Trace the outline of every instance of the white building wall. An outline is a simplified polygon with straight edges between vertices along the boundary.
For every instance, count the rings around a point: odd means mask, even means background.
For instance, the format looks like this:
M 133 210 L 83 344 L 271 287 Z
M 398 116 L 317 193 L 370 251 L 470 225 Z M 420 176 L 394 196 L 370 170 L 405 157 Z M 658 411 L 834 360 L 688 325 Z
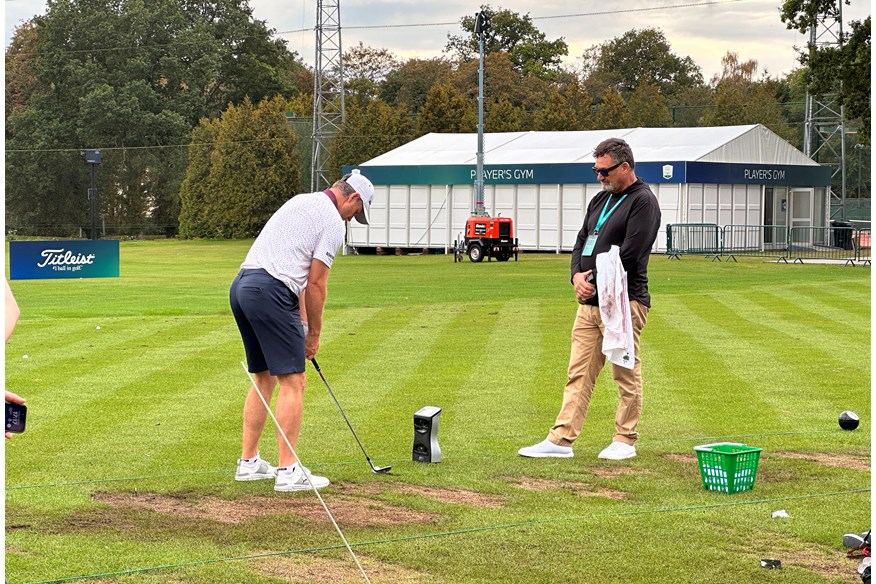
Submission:
M 448 250 L 463 235 L 465 223 L 475 206 L 474 185 L 394 185 L 376 187 L 376 197 L 371 209 L 371 226 L 362 226 L 354 221 L 349 224 L 349 244 L 355 247 L 425 247 Z M 571 251 L 583 221 L 587 206 L 601 188 L 598 184 L 548 185 L 486 185 L 485 190 L 485 207 L 489 213 L 512 218 L 521 249 L 525 251 Z M 666 251 L 666 225 L 672 223 L 714 223 L 720 225 L 760 225 L 762 220 L 761 185 L 731 185 L 661 183 L 650 185 L 660 204 L 662 216 L 654 251 Z
M 679 223 L 684 215 L 682 204 L 682 185 L 678 183 L 660 183 L 662 184 L 651 185 L 652 190 L 657 198 L 661 211 L 661 221 L 656 240 L 652 249 L 655 251 L 665 251 L 666 247 L 666 225 L 672 223 Z

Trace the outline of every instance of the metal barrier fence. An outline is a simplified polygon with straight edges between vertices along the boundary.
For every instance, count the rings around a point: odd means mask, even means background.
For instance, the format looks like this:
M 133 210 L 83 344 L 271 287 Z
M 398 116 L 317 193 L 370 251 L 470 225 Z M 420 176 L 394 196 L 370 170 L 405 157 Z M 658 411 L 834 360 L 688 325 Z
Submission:
M 680 255 L 701 255 L 719 260 L 724 259 L 736 261 L 737 256 L 769 257 L 786 263 L 790 260 L 801 263 L 805 260 L 826 260 L 841 261 L 853 265 L 858 262 L 871 265 L 871 238 L 870 228 L 857 228 L 849 224 L 833 225 L 829 227 L 793 227 L 769 225 L 727 225 L 722 228 L 714 224 L 668 224 L 667 229 L 667 244 L 666 255 L 670 258 L 681 259 Z
M 722 230 L 722 246 L 721 255 L 735 260 L 735 256 L 741 255 L 763 257 L 782 257 L 787 249 L 788 235 L 788 227 L 771 225 L 726 225 Z
M 674 257 L 680 260 L 680 255 L 703 255 L 720 259 L 721 241 L 721 228 L 716 224 L 667 224 L 667 249 L 666 253 L 670 258 Z

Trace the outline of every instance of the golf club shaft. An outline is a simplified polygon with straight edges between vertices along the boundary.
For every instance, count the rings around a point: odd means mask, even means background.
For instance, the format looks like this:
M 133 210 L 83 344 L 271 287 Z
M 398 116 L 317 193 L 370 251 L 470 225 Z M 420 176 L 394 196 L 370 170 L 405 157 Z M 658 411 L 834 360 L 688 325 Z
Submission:
M 242 360 L 240 363 L 249 379 L 256 394 L 265 408 L 267 413 L 273 421 L 278 432 L 292 453 L 299 465 L 303 466 L 303 464 L 287 436 L 258 387 L 255 380 Z M 369 577 L 365 572 L 358 558 L 354 552 L 321 495 L 310 479 L 305 471 L 304 476 L 308 484 L 316 495 L 319 501 L 326 512 L 348 551 L 349 551 L 365 581 L 371 584 Z
M 377 471 L 370 459 L 363 445 L 345 414 L 343 409 L 330 387 L 315 358 L 314 357 L 311 361 L 322 380 L 345 421 L 373 471 Z

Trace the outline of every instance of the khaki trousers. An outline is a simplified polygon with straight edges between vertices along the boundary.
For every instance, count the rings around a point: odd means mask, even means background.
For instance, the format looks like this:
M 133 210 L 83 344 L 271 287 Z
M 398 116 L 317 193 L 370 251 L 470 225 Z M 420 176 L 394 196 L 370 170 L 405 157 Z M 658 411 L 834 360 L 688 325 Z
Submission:
M 563 446 L 571 446 L 582 430 L 597 377 L 603 368 L 606 360 L 601 350 L 604 328 L 598 306 L 579 305 L 572 333 L 571 351 L 567 382 L 560 411 L 548 437 L 551 442 Z M 637 301 L 631 299 L 630 304 L 632 325 L 634 330 L 635 364 L 632 370 L 612 364 L 613 377 L 617 384 L 620 399 L 615 420 L 616 432 L 612 440 L 632 445 L 638 439 L 637 426 L 642 412 L 642 382 L 639 343 L 640 335 L 647 319 L 648 308 Z

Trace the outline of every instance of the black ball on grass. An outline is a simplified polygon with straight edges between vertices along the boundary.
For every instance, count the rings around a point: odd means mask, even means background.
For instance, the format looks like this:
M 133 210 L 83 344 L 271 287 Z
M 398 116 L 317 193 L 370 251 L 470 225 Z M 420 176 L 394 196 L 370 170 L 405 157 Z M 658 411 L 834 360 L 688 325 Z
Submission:
M 838 422 L 840 426 L 843 430 L 855 430 L 858 426 L 860 421 L 858 415 L 852 411 L 846 410 L 839 415 Z

